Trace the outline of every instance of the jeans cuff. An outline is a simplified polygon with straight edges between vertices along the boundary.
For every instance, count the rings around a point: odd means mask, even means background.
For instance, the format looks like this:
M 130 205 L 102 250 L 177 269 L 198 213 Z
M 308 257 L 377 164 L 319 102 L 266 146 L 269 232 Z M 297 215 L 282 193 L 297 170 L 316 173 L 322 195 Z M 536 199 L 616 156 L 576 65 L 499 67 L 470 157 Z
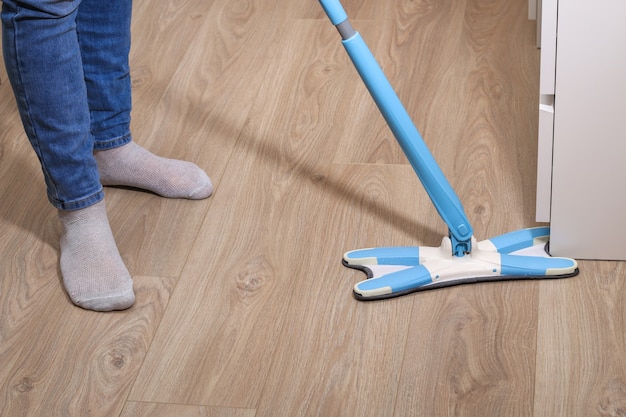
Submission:
M 100 190 L 92 194 L 87 197 L 79 199 L 74 201 L 64 202 L 58 200 L 54 198 L 48 194 L 48 198 L 51 203 L 55 207 L 60 210 L 76 210 L 88 207 L 97 203 L 104 199 L 104 192 L 101 186 Z
M 99 151 L 111 149 L 119 147 L 127 144 L 132 141 L 132 136 L 129 132 L 123 135 L 109 140 L 99 140 L 94 138 L 94 151 Z

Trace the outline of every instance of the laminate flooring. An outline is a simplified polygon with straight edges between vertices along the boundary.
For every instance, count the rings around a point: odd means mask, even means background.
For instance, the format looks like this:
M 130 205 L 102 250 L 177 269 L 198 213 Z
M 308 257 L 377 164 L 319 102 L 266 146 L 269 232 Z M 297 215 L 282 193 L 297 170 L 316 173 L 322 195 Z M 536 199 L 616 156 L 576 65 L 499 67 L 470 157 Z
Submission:
M 345 54 L 338 35 L 316 1 L 240 0 L 135 1 L 131 58 L 134 101 L 132 129 L 136 142 L 163 156 L 192 160 L 208 171 L 215 184 L 215 195 L 204 201 L 167 200 L 148 193 L 118 188 L 105 189 L 109 217 L 120 251 L 134 278 L 138 302 L 128 311 L 102 314 L 74 308 L 63 291 L 58 263 L 60 226 L 46 196 L 39 164 L 24 135 L 4 67 L 0 74 L 0 416 L 174 417 L 415 416 L 626 416 L 626 263 L 580 261 L 581 275 L 567 280 L 504 282 L 459 286 L 377 302 L 358 302 L 352 296 L 352 286 L 364 276 L 340 265 L 343 252 L 363 247 L 403 245 L 438 245 L 447 230 Z M 527 20 L 527 0 L 347 0 L 343 3 L 354 25 L 372 49 L 463 204 L 479 239 L 534 225 L 539 52 L 535 46 L 535 22 Z

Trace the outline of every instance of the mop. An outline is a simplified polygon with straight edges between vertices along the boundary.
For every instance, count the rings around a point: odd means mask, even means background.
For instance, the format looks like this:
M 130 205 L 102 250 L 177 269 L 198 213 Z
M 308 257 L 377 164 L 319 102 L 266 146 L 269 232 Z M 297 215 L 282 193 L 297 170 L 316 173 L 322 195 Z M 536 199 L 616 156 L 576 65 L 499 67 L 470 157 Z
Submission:
M 467 283 L 523 279 L 567 278 L 578 274 L 577 261 L 568 258 L 550 257 L 543 247 L 547 247 L 550 232 L 549 227 L 538 227 L 519 230 L 478 242 L 462 205 L 380 67 L 360 34 L 354 30 L 342 5 L 339 0 L 319 0 L 320 4 L 339 33 L 347 53 L 442 219 L 448 227 L 448 236 L 444 236 L 439 247 L 412 246 L 367 248 L 350 251 L 344 254 L 343 263 L 346 267 L 362 270 L 368 278 L 354 285 L 354 297 L 360 300 L 374 300 L 395 297 L 419 291 Z

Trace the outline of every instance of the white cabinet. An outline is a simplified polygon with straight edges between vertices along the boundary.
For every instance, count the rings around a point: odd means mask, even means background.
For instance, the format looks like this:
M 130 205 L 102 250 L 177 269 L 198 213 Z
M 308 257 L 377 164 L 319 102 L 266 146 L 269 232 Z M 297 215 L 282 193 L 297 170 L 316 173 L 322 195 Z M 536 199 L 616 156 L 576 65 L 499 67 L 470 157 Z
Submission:
M 626 260 L 626 1 L 622 0 L 542 0 L 537 12 L 541 14 L 541 68 L 539 124 L 539 148 L 537 182 L 537 221 L 551 221 L 551 253 L 556 256 L 566 256 L 581 259 Z

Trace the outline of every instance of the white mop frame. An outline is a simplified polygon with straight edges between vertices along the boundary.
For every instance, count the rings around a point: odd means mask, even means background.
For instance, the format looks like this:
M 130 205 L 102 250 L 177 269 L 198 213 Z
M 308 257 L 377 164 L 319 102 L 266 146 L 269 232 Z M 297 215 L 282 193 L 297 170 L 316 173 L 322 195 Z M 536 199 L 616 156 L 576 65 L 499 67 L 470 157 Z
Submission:
M 473 237 L 473 230 L 458 197 L 447 180 L 398 97 L 360 34 L 353 29 L 339 0 L 319 0 L 326 13 L 341 35 L 343 44 L 355 67 L 438 212 L 448 227 L 449 234 L 439 247 L 383 247 L 354 250 L 344 254 L 343 263 L 348 267 L 363 270 L 369 278 L 354 285 L 354 295 L 359 300 L 371 300 L 389 298 L 423 290 L 459 284 L 477 282 L 522 279 L 564 278 L 576 275 L 578 271 L 576 260 L 568 258 L 550 257 L 543 248 L 547 243 L 550 231 L 548 227 L 529 228 L 509 233 L 479 242 Z

